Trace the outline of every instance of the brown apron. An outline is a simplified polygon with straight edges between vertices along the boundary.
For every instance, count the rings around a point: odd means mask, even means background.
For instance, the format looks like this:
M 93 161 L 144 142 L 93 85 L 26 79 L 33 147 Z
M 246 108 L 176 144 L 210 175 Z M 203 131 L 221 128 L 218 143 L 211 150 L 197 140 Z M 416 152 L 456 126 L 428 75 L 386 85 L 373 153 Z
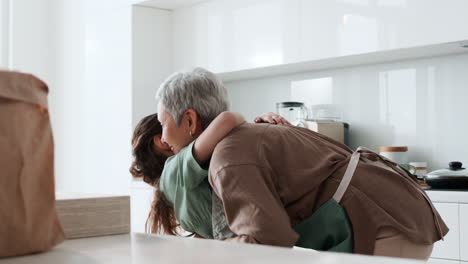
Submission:
M 352 155 L 342 179 L 335 193 L 332 198 L 321 206 L 310 216 L 294 227 L 294 229 L 300 236 L 295 245 L 301 247 L 325 251 L 352 253 L 354 242 L 352 230 L 350 222 L 345 210 L 340 204 L 341 200 L 349 185 L 359 162 L 360 154 L 363 148 L 359 147 Z

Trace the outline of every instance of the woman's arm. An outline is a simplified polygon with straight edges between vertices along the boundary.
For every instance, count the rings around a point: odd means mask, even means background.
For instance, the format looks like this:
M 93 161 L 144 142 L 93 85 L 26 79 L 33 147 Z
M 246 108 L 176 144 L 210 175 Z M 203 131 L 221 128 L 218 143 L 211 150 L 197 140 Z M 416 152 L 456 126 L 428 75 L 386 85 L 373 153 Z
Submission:
M 216 146 L 232 129 L 245 122 L 244 118 L 241 114 L 233 112 L 223 112 L 215 118 L 212 122 L 202 133 L 197 139 L 193 147 L 193 155 L 196 161 L 201 165 L 209 160 Z

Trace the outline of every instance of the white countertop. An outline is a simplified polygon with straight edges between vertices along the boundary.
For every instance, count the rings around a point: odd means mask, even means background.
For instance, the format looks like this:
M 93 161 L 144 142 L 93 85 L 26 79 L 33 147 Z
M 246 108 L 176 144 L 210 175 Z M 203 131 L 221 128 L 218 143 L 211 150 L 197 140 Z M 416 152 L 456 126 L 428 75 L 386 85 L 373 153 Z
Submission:
M 468 203 L 468 190 L 454 190 L 440 189 L 442 190 L 434 189 L 425 190 L 430 198 L 433 202 L 437 202 L 460 203 Z M 145 189 L 150 190 L 153 188 L 142 180 L 134 179 L 132 182 L 132 188 L 137 189 Z
M 278 263 L 322 263 L 331 264 L 335 263 L 358 264 L 401 264 L 406 263 L 410 264 L 425 263 L 420 261 L 380 257 L 346 254 L 317 252 L 312 250 L 283 248 L 267 246 L 244 244 L 201 239 L 153 235 L 134 233 L 132 234 L 67 240 L 53 249 L 45 253 L 13 258 L 0 259 L 0 264 L 20 264 L 24 263 L 47 264 L 91 264 L 108 263 L 117 264 L 130 263 L 135 264 L 154 263 L 201 263 L 205 264 L 214 263 L 218 264 L 261 263 L 273 264 Z
M 56 192 L 55 196 L 56 200 L 68 200 L 83 199 L 87 199 L 106 198 L 125 197 L 129 197 L 129 195 L 119 194 L 110 194 L 82 193 L 68 193 Z
M 458 203 L 468 203 L 468 190 L 438 190 L 428 189 L 430 190 L 426 190 L 426 192 L 431 200 L 431 201 L 436 202 Z

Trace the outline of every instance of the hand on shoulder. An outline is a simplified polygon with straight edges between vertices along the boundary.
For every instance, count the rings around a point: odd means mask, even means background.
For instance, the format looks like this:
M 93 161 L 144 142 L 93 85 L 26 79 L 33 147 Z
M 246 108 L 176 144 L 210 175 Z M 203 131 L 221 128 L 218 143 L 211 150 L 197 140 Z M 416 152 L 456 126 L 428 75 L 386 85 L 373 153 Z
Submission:
M 254 121 L 256 123 L 265 123 L 283 125 L 293 125 L 283 117 L 275 113 L 271 112 L 267 112 L 267 113 L 261 115 L 255 118 Z

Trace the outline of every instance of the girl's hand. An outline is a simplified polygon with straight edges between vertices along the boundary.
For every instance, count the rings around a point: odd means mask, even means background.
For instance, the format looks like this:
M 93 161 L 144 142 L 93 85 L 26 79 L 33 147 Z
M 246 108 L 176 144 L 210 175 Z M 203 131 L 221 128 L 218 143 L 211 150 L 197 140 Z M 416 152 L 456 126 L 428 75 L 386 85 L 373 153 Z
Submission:
M 269 112 L 255 118 L 254 121 L 256 123 L 266 123 L 282 125 L 292 125 L 291 123 L 281 116 L 277 114 L 272 112 Z
M 196 238 L 200 238 L 204 239 L 204 237 L 203 237 L 197 233 L 194 233 L 193 237 Z

